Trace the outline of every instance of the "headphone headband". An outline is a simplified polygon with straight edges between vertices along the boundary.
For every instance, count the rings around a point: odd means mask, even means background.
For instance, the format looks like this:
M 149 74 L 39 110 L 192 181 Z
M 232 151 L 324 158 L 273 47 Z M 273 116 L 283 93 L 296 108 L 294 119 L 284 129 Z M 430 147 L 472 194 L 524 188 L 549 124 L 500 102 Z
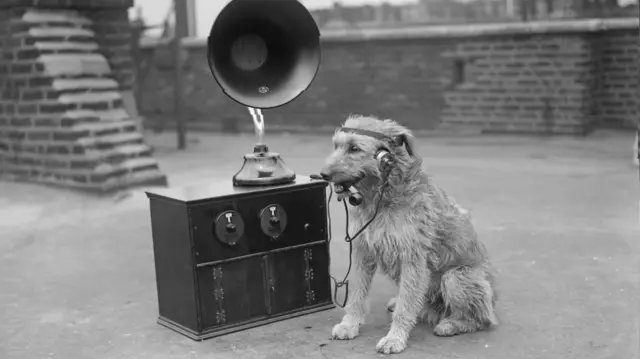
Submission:
M 378 132 L 363 129 L 346 127 L 341 127 L 339 130 L 340 132 L 349 133 L 371 137 L 388 143 L 395 146 L 401 146 L 404 144 L 404 140 L 403 136 L 391 137 Z

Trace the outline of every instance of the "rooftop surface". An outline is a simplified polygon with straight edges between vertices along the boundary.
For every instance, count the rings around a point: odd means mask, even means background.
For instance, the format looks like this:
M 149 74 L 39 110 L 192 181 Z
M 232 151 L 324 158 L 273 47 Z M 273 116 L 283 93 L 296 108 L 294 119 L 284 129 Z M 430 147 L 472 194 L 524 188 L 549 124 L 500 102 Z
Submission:
M 408 349 L 397 358 L 603 358 L 630 359 L 639 357 L 638 296 L 638 239 L 638 168 L 631 164 L 633 134 L 600 133 L 586 139 L 510 137 L 420 138 L 419 151 L 436 180 L 472 213 L 480 238 L 485 242 L 498 269 L 501 297 L 496 308 L 502 325 L 493 330 L 450 338 L 436 338 L 429 328 L 419 324 L 412 332 Z M 142 189 L 99 198 L 65 190 L 27 184 L 0 182 L 0 349 L 0 359 L 60 358 L 64 359 L 275 358 L 376 358 L 375 343 L 386 334 L 389 319 L 383 307 L 396 290 L 386 278 L 376 277 L 371 295 L 371 312 L 359 338 L 351 341 L 329 341 L 331 327 L 339 321 L 343 312 L 338 308 L 196 343 L 157 324 L 157 304 L 148 201 Z M 173 186 L 197 185 L 230 178 L 240 167 L 243 153 L 253 150 L 253 136 L 191 135 L 187 151 L 175 151 L 175 134 L 148 134 L 148 140 L 156 149 L 156 155 Z M 331 147 L 329 136 L 266 135 L 271 151 L 280 152 L 289 167 L 301 174 L 317 173 Z M 336 201 L 331 206 L 333 224 L 332 273 L 339 278 L 347 268 L 347 245 L 339 239 L 344 233 L 344 214 Z

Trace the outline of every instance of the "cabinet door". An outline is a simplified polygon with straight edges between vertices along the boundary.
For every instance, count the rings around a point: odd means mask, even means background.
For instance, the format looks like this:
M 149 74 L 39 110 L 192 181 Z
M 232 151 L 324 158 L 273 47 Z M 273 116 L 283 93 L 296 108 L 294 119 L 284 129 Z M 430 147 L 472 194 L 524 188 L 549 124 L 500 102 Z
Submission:
M 267 286 L 270 291 L 270 300 L 271 314 L 276 314 L 303 309 L 307 307 L 323 304 L 331 303 L 331 293 L 329 271 L 329 263 L 328 246 L 326 242 L 318 242 L 309 246 L 292 249 L 284 250 L 268 255 L 266 259 L 267 267 Z
M 236 324 L 249 320 L 267 316 L 267 295 L 265 285 L 264 266 L 263 257 L 255 257 L 221 264 L 214 266 L 199 267 L 199 288 L 202 325 L 203 329 L 214 327 Z

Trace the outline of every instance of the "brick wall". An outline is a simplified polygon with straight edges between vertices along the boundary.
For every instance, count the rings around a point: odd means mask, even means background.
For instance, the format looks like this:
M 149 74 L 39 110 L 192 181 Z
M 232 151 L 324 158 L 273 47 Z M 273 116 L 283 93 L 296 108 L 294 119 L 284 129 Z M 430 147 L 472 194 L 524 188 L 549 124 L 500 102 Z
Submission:
M 160 170 L 134 121 L 124 108 L 121 92 L 133 84 L 130 50 L 124 40 L 129 41 L 129 28 L 122 22 L 132 1 L 82 0 L 5 0 L 0 5 L 0 40 L 2 44 L 0 70 L 0 178 L 46 183 L 102 191 L 146 183 L 166 184 L 166 177 Z
M 267 128 L 276 126 L 297 127 L 335 127 L 350 113 L 364 113 L 396 118 L 420 128 L 432 128 L 440 122 L 440 113 L 445 105 L 442 87 L 452 76 L 447 60 L 440 57 L 439 53 L 451 47 L 446 41 L 434 40 L 426 47 L 423 41 L 408 40 L 382 43 L 326 41 L 323 45 L 323 57 L 320 71 L 311 86 L 299 98 L 285 106 L 263 111 Z M 189 120 L 217 128 L 239 124 L 251 131 L 252 126 L 247 109 L 228 98 L 220 89 L 213 79 L 206 60 L 206 47 L 196 43 L 188 46 L 189 55 L 185 67 L 185 99 Z M 146 70 L 140 104 L 141 112 L 150 120 L 171 122 L 173 109 L 173 70 L 169 67 L 155 67 L 153 63 L 165 63 L 164 51 L 158 51 L 158 57 L 154 59 L 150 49 L 146 47 L 147 63 L 152 67 Z M 395 66 L 395 62 L 402 62 L 403 66 Z M 385 50 L 379 51 L 382 46 Z
M 328 30 L 323 32 L 323 60 L 316 80 L 303 95 L 288 105 L 265 112 L 267 127 L 312 128 L 337 126 L 349 113 L 362 113 L 394 118 L 416 129 L 430 129 L 455 126 L 470 127 L 490 132 L 587 133 L 598 126 L 629 127 L 636 122 L 638 72 L 637 47 L 638 19 L 610 19 L 520 23 L 371 30 Z M 206 44 L 200 39 L 187 39 L 185 43 L 189 55 L 185 65 L 185 88 L 189 122 L 203 127 L 220 128 L 236 126 L 251 128 L 247 110 L 226 97 L 212 78 L 206 60 Z M 153 65 L 166 63 L 165 55 L 155 45 L 145 47 L 146 76 L 143 80 L 141 108 L 155 126 L 173 122 L 172 68 Z
M 602 127 L 635 127 L 635 122 L 638 117 L 638 109 L 640 105 L 638 98 L 639 69 L 638 64 L 640 59 L 639 54 L 639 38 L 637 29 L 607 30 L 595 35 L 593 39 L 598 55 L 597 71 L 598 77 L 598 90 L 595 102 L 596 106 L 596 115 Z
M 100 47 L 100 51 L 108 61 L 115 78 L 122 89 L 132 89 L 135 79 L 134 67 L 131 50 L 131 38 L 132 34 L 128 15 L 128 11 L 124 11 L 127 7 L 120 6 L 118 7 L 113 6 L 111 7 L 95 7 L 84 11 L 80 8 L 84 15 L 92 21 L 92 29 L 96 34 L 95 38 Z M 133 0 L 113 0 L 109 4 L 128 3 L 133 3 Z M 91 4 L 91 0 L 87 1 Z
M 498 38 L 466 39 L 456 44 L 455 50 L 445 55 L 459 62 L 465 69 L 465 80 L 453 85 L 445 94 L 447 104 L 443 116 L 444 123 L 477 126 L 488 132 L 582 133 L 590 130 L 595 119 L 592 115 L 590 89 L 594 83 L 594 74 L 591 70 L 591 44 L 583 33 L 571 34 L 502 36 Z

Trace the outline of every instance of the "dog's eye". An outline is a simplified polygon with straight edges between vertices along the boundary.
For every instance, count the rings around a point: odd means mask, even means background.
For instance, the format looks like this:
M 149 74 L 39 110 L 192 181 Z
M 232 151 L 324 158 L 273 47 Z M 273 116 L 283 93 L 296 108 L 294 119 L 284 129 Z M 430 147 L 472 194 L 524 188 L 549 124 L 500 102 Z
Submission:
M 353 146 L 349 147 L 349 152 L 352 153 L 356 153 L 360 151 L 360 148 L 356 146 Z

